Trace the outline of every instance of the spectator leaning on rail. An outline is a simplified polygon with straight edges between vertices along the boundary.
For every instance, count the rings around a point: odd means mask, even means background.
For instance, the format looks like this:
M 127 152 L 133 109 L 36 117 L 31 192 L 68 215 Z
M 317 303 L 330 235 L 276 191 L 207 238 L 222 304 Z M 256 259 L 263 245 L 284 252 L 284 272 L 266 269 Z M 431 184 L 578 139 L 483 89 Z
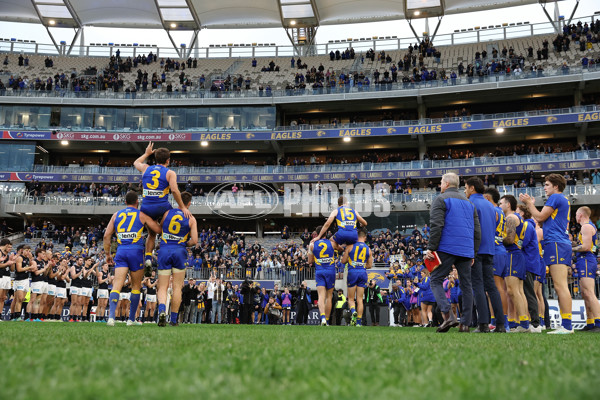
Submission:
M 471 281 L 471 267 L 480 245 L 481 235 L 479 220 L 475 207 L 463 194 L 458 192 L 459 178 L 455 173 L 443 174 L 441 185 L 441 194 L 433 202 L 430 214 L 430 240 L 425 255 L 425 259 L 434 259 L 434 250 L 438 253 L 441 263 L 431 274 L 431 287 L 439 307 L 444 317 L 444 321 L 437 331 L 446 332 L 451 328 L 458 325 L 458 321 L 451 310 L 442 285 L 454 265 L 458 272 L 460 280 L 460 287 L 463 293 L 463 314 L 458 332 L 469 332 L 469 327 L 471 323 L 473 302 L 473 293 Z

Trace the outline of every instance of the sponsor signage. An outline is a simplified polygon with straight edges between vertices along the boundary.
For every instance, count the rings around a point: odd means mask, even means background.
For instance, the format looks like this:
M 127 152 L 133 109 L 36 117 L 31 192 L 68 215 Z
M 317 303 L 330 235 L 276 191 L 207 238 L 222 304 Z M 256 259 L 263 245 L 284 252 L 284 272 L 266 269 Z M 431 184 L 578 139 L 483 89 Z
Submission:
M 214 132 L 100 132 L 88 131 L 84 132 L 42 131 L 3 131 L 2 139 L 51 140 L 122 141 L 212 141 L 293 140 L 377 136 L 392 136 L 474 131 L 503 128 L 512 128 L 576 123 L 595 122 L 600 121 L 600 112 L 591 112 L 539 116 L 473 121 L 456 121 L 432 124 L 379 127 L 345 128 L 313 130 L 273 131 L 258 131 L 246 132 L 242 131 Z
M 367 181 L 376 179 L 383 180 L 435 178 L 451 172 L 464 176 L 479 176 L 495 174 L 516 174 L 528 171 L 538 172 L 593 169 L 600 168 L 600 158 L 574 161 L 556 161 L 522 164 L 457 167 L 453 168 L 430 168 L 406 170 L 363 171 L 303 173 L 276 173 L 212 174 L 178 174 L 178 183 L 185 183 L 189 181 L 195 183 L 218 184 L 238 182 L 259 182 L 264 183 L 279 182 L 283 183 L 287 182 L 338 181 L 346 181 L 355 177 L 360 180 Z M 0 181 L 30 181 L 34 180 L 47 182 L 96 183 L 136 183 L 140 181 L 141 173 L 123 174 L 77 173 L 36 173 L 14 172 L 0 172 Z

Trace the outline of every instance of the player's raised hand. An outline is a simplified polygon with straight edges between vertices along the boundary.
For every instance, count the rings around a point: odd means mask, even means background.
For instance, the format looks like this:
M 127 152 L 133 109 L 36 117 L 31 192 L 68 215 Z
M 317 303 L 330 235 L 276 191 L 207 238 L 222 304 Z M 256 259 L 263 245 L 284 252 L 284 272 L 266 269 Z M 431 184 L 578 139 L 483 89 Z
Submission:
M 153 143 L 151 142 L 150 141 L 145 151 L 145 155 L 148 156 L 152 155 L 153 154 L 155 150 L 153 148 Z
M 533 198 L 527 194 L 522 193 L 522 194 L 519 195 L 519 200 L 525 204 L 527 204 L 533 201 Z
M 182 211 L 183 212 L 185 217 L 189 219 L 190 218 L 192 217 L 192 213 L 190 212 L 188 208 L 183 208 Z

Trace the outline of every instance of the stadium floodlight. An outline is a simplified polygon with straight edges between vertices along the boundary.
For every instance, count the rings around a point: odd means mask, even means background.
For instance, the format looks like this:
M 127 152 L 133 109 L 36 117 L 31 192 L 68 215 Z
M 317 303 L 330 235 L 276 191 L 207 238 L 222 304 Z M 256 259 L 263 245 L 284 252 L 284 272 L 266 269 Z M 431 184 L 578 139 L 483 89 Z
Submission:
M 494 131 L 499 134 L 500 134 L 504 132 L 504 128 L 498 128 Z
M 296 21 L 295 20 L 291 20 L 290 23 L 290 25 L 294 26 L 295 24 L 296 26 Z
M 206 141 L 201 141 L 201 143 L 200 143 L 202 147 L 206 147 L 208 146 L 208 142 Z
M 49 21 L 49 25 L 55 25 L 56 23 L 56 21 L 54 20 L 49 20 L 48 23 Z
M 444 15 L 444 6 L 442 0 L 407 0 L 404 2 L 405 14 L 408 19 L 415 18 L 440 17 Z
M 345 142 L 349 142 L 351 141 L 351 137 L 344 137 L 343 140 Z
M 65 146 L 69 145 L 69 141 L 67 140 L 62 140 L 61 143 L 61 145 Z
M 177 26 L 177 24 L 175 23 L 171 23 L 170 26 L 172 28 L 176 28 Z

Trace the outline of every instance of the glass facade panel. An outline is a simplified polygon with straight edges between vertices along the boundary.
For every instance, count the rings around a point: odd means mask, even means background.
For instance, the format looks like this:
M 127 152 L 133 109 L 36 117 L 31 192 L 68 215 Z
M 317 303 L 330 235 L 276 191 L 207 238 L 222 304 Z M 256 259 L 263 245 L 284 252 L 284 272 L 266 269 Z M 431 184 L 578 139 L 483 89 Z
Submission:
M 9 172 L 28 171 L 33 171 L 34 159 L 36 149 L 35 144 L 23 143 L 0 143 L 0 170 Z
M 276 114 L 275 107 L 175 107 L 153 108 L 138 108 L 51 106 L 0 105 L 0 128 L 18 130 L 39 130 L 60 129 L 66 131 L 88 131 L 92 130 L 146 132 L 167 130 L 184 131 L 229 130 L 252 130 L 271 129 L 275 128 Z

